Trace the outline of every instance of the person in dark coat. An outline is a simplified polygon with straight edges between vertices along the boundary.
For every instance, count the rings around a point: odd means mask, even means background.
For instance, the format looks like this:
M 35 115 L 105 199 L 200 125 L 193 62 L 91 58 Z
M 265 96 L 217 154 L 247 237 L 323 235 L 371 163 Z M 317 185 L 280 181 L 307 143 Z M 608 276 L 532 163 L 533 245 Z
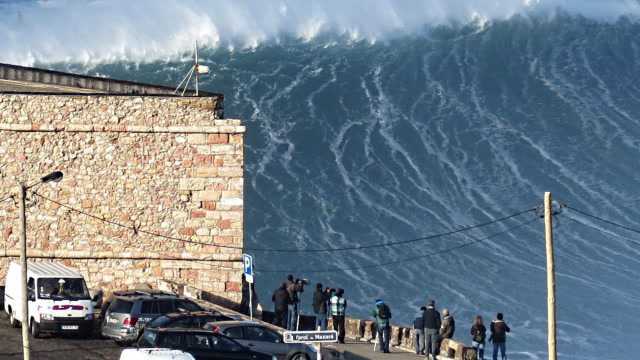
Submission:
M 442 339 L 450 339 L 454 336 L 455 330 L 455 321 L 453 317 L 447 309 L 443 309 L 442 315 L 443 316 L 440 329 L 439 334 L 440 343 Z
M 288 293 L 289 298 L 289 302 L 287 308 L 287 324 L 285 328 L 288 330 L 295 330 L 295 324 L 297 320 L 297 315 L 296 313 L 298 298 L 296 281 L 294 279 L 293 275 L 288 275 L 286 283 L 286 290 Z
M 274 302 L 274 324 L 283 328 L 286 328 L 287 324 L 287 308 L 290 302 L 288 293 L 286 288 L 288 284 L 284 283 L 277 289 L 276 289 L 272 297 L 272 301 Z
M 248 283 L 244 274 L 242 276 L 242 295 L 240 307 L 240 311 L 239 312 L 248 316 L 250 315 L 250 302 L 253 311 L 252 313 L 255 318 L 257 306 L 259 302 L 257 294 L 255 288 L 255 283 Z M 250 290 L 251 292 L 251 302 L 250 299 Z
M 481 316 L 477 315 L 474 320 L 470 333 L 472 337 L 472 345 L 476 350 L 478 360 L 484 360 L 484 350 L 486 335 L 486 328 L 483 324 L 483 320 Z
M 426 353 L 427 357 L 431 354 L 434 360 L 436 360 L 437 350 L 437 345 L 439 330 L 441 326 L 441 319 L 440 314 L 435 308 L 435 300 L 430 300 L 423 314 L 423 322 L 425 329 L 424 331 L 425 335 L 425 341 Z
M 327 328 L 327 302 L 329 299 L 329 295 L 323 288 L 322 284 L 318 283 L 316 286 L 316 290 L 313 297 L 313 309 L 315 314 L 316 320 L 315 329 L 326 330 Z
M 415 339 L 416 355 L 425 355 L 425 342 L 424 331 L 423 312 L 427 309 L 423 305 L 420 309 L 419 317 L 418 315 L 415 319 L 414 322 Z
M 498 351 L 500 351 L 502 360 L 506 360 L 506 334 L 511 331 L 509 327 L 503 319 L 503 313 L 498 313 L 495 320 L 493 320 L 490 326 L 491 335 L 489 340 L 493 342 L 493 360 L 497 360 Z

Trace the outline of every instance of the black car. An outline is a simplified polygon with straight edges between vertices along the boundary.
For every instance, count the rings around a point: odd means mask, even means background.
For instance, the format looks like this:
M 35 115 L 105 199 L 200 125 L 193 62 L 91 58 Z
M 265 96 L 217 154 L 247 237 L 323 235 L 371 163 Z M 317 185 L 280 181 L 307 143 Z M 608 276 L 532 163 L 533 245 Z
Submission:
M 145 329 L 137 344 L 139 348 L 164 348 L 181 350 L 190 354 L 197 360 L 221 359 L 236 360 L 277 360 L 276 356 L 261 353 L 253 351 L 226 336 L 212 331 L 192 329 L 164 329 L 166 328 L 156 329 L 149 328 Z
M 145 325 L 145 329 L 152 328 L 176 328 L 199 329 L 203 329 L 206 324 L 213 322 L 233 320 L 233 318 L 216 311 L 193 311 L 189 312 L 179 312 L 171 313 L 159 316 L 150 321 Z

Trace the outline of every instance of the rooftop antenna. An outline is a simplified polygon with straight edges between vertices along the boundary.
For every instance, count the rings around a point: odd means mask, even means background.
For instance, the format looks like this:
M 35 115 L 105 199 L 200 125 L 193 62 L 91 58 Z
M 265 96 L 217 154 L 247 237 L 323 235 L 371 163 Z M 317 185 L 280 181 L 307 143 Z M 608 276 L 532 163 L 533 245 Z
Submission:
M 198 46 L 196 40 L 194 48 L 194 63 L 193 65 L 173 93 L 176 94 L 182 89 L 180 96 L 184 96 L 189 86 L 190 81 L 195 73 L 195 96 L 199 96 L 199 74 L 209 74 L 209 67 L 205 65 L 200 65 L 198 57 Z

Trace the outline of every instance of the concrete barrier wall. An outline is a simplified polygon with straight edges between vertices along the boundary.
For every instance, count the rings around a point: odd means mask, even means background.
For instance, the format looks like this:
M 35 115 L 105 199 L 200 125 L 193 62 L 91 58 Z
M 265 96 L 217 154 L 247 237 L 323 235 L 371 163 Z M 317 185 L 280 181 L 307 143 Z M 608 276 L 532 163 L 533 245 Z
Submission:
M 364 320 L 352 318 L 347 318 L 345 322 L 346 337 L 360 341 L 373 342 L 376 338 L 377 332 L 375 323 L 370 320 Z M 458 360 L 476 360 L 476 352 L 473 348 L 453 339 L 444 339 L 441 344 L 441 354 L 448 354 L 452 358 Z M 412 328 L 393 325 L 391 329 L 391 345 L 411 352 L 415 352 L 415 330 Z M 332 321 L 329 319 L 329 328 L 332 329 Z

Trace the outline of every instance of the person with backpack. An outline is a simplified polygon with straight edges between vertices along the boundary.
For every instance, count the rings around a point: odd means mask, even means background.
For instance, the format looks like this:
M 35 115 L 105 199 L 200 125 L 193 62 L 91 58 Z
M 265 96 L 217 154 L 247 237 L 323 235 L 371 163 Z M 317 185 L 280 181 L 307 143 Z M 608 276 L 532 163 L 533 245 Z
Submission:
M 316 319 L 315 328 L 317 330 L 327 330 L 327 299 L 328 294 L 323 288 L 322 284 L 318 283 L 316 286 L 316 290 L 314 294 L 313 301 L 313 308 L 315 315 Z
M 493 360 L 497 360 L 498 351 L 500 351 L 502 360 L 506 360 L 506 334 L 511 331 L 509 327 L 503 319 L 503 313 L 497 313 L 496 319 L 492 321 L 490 327 L 491 335 L 489 341 L 493 342 Z
M 380 345 L 380 351 L 384 353 L 389 353 L 390 337 L 390 332 L 391 328 L 390 324 L 390 320 L 392 316 L 391 311 L 388 305 L 384 303 L 382 299 L 377 299 L 375 303 L 376 307 L 371 313 L 375 320 L 377 332 L 378 341 Z
M 439 330 L 441 326 L 441 319 L 440 314 L 435 308 L 435 300 L 430 300 L 423 314 L 423 322 L 424 326 L 426 354 L 428 359 L 430 353 L 433 359 L 435 360 L 438 352 L 437 346 Z
M 472 345 L 476 350 L 478 360 L 484 360 L 484 348 L 486 336 L 486 328 L 483 324 L 483 318 L 478 314 L 475 318 L 470 332 L 472 337 Z
M 341 288 L 336 291 L 335 295 L 331 298 L 330 303 L 331 312 L 333 323 L 333 327 L 338 333 L 338 342 L 344 345 L 345 333 L 345 318 L 347 303 L 346 299 L 344 297 L 344 289 Z
M 425 355 L 425 344 L 424 329 L 424 325 L 422 313 L 427 309 L 424 306 L 420 308 L 420 315 L 415 318 L 414 323 L 415 339 L 416 355 Z

